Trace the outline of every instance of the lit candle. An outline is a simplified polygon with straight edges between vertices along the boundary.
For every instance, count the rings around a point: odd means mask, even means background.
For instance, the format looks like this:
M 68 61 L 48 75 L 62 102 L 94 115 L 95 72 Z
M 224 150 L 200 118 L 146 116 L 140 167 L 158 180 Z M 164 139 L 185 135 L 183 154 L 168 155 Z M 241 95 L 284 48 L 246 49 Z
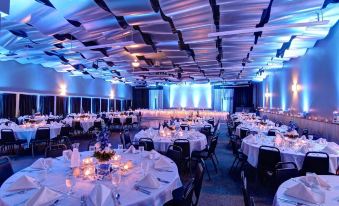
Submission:
M 77 167 L 73 169 L 73 176 L 75 177 L 79 177 L 80 175 L 80 168 Z

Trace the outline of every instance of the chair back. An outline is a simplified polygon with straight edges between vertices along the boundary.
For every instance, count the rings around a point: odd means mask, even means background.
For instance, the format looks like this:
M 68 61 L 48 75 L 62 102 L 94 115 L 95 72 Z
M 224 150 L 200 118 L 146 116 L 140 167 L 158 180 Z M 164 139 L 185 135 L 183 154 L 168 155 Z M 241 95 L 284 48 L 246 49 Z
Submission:
M 70 136 L 70 132 L 71 128 L 70 125 L 66 124 L 67 125 L 64 125 L 61 127 L 60 134 L 61 137 L 66 137 L 64 136 L 69 137 Z
M 75 130 L 79 130 L 80 129 L 81 130 L 82 129 L 80 121 L 74 120 L 72 122 L 72 126 Z
M 113 125 L 120 125 L 121 123 L 120 118 L 114 117 L 113 120 Z
M 198 162 L 197 167 L 195 173 L 194 179 L 193 184 L 194 182 L 194 189 L 195 199 L 194 205 L 198 205 L 198 203 L 201 191 L 202 185 L 204 174 L 204 164 L 205 164 L 203 160 L 202 159 Z
M 178 139 L 174 141 L 173 145 L 180 147 L 182 150 L 182 158 L 190 158 L 190 142 L 186 139 Z
M 240 138 L 242 139 L 248 136 L 250 132 L 251 131 L 247 128 L 241 127 L 240 130 Z
M 303 129 L 302 136 L 304 135 L 304 136 L 308 137 L 309 133 L 309 130 L 307 129 Z
M 35 136 L 35 140 L 50 140 L 50 128 L 48 127 L 41 127 L 37 128 L 36 134 Z
M 182 148 L 178 146 L 174 145 L 170 145 L 167 150 L 166 152 L 166 156 L 175 162 L 178 168 L 181 164 L 182 158 Z
M 275 167 L 275 177 L 276 185 L 279 185 L 287 180 L 291 178 L 297 177 L 299 173 L 296 164 L 293 162 L 278 162 Z
M 125 124 L 128 125 L 132 124 L 132 117 L 127 117 L 125 121 Z
M 98 128 L 97 129 L 101 130 L 102 127 L 101 122 L 100 120 L 96 121 L 98 120 L 94 121 L 94 128 Z
M 183 197 L 183 205 L 186 206 L 190 206 L 192 205 L 192 201 L 193 193 L 195 189 L 194 184 L 195 183 L 191 180 L 184 188 Z
M 182 130 L 187 131 L 189 130 L 189 125 L 185 124 L 181 124 L 180 127 Z M 187 129 L 186 130 L 186 128 L 187 128 Z
M 1 142 L 4 143 L 14 143 L 16 140 L 14 133 L 12 129 L 1 129 Z
M 63 144 L 59 144 L 55 145 L 51 145 L 51 146 L 46 148 L 45 153 L 45 158 L 52 157 L 50 158 L 54 158 L 59 157 L 63 155 L 63 151 L 66 150 L 67 150 L 67 146 Z
M 275 134 L 279 132 L 275 129 L 270 129 L 267 134 L 269 136 L 274 136 L 277 135 Z
M 268 171 L 274 171 L 275 169 L 276 164 L 279 162 L 281 162 L 281 158 L 280 151 L 278 148 L 270 146 L 260 146 L 259 149 L 258 161 L 258 165 L 257 167 L 259 171 L 259 172 Z
M 120 133 L 120 140 L 122 145 L 123 143 L 123 147 L 126 149 L 128 149 L 132 144 L 132 143 L 129 132 L 128 130 L 124 130 L 124 131 Z
M 140 138 L 139 141 L 139 146 L 144 146 L 144 148 L 146 151 L 150 151 L 154 149 L 154 144 L 152 139 L 150 138 Z
M 239 146 L 235 139 L 231 139 L 230 142 L 231 142 L 232 152 L 234 157 L 239 157 L 239 153 L 238 152 Z
M 11 176 L 15 173 L 14 172 L 10 161 L 10 158 L 6 156 L 2 156 L 1 158 L 0 156 L 0 188 L 4 182 Z
M 217 145 L 218 139 L 216 137 L 212 137 L 210 141 L 208 150 L 208 154 L 211 155 L 215 153 L 215 150 Z
M 208 123 L 214 126 L 214 119 L 210 119 L 206 121 L 208 122 Z
M 315 174 L 321 175 L 325 175 L 329 174 L 329 156 L 327 153 L 321 152 L 306 152 L 301 171 L 302 175 L 304 175 L 308 172 L 317 173 Z

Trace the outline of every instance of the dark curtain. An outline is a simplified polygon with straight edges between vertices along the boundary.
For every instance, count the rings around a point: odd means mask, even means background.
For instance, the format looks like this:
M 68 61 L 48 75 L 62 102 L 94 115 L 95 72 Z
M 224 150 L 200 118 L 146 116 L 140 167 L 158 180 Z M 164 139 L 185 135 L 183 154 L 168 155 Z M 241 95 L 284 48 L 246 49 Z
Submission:
M 115 100 L 113 99 L 109 99 L 109 111 L 115 111 L 116 109 L 114 103 Z
M 93 111 L 91 112 L 95 113 L 99 113 L 100 111 L 100 99 L 98 98 L 93 98 L 92 101 L 92 107 Z
M 56 99 L 56 115 L 64 115 L 68 114 L 68 97 L 57 96 Z
M 82 98 L 82 106 L 83 112 L 88 113 L 86 112 L 91 112 L 91 99 L 89 98 Z
M 122 111 L 121 105 L 122 103 L 121 104 L 122 100 L 116 100 L 116 111 Z
M 145 88 L 146 89 L 139 89 L 133 88 L 133 109 L 148 109 L 149 107 L 149 90 Z
M 70 110 L 71 108 L 70 112 L 73 113 L 80 113 L 81 102 L 81 98 L 79 97 L 70 97 Z
M 16 94 L 3 93 L 5 94 L 0 94 L 0 117 L 2 118 L 6 118 L 8 119 L 13 118 L 15 117 L 16 107 Z
M 37 96 L 35 95 L 30 95 L 20 94 L 19 107 L 19 112 L 21 116 L 26 115 L 31 115 L 36 112 L 37 102 Z
M 131 108 L 132 104 L 131 106 L 132 101 L 130 100 L 126 100 L 126 106 L 127 110 Z
M 240 110 L 243 108 L 252 108 L 253 106 L 253 87 L 251 86 L 247 86 L 249 87 L 236 87 L 234 88 L 233 105 L 233 112 L 234 112 L 240 109 Z
M 107 111 L 108 107 L 108 99 L 101 99 L 101 112 L 107 112 L 108 110 Z
M 126 107 L 126 100 L 121 100 L 121 109 L 122 111 L 126 111 L 127 110 Z
M 54 113 L 54 96 L 40 96 L 39 105 L 40 103 L 40 111 L 38 111 L 42 114 L 47 114 Z

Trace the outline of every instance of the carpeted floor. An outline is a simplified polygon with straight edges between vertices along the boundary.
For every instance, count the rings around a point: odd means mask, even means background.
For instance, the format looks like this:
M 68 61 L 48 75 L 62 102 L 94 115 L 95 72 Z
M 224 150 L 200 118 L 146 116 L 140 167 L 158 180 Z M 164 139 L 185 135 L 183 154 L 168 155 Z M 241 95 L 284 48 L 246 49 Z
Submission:
M 244 206 L 240 183 L 240 177 L 239 173 L 230 175 L 229 173 L 229 169 L 233 161 L 233 158 L 231 150 L 228 145 L 228 138 L 226 124 L 221 124 L 220 130 L 220 134 L 217 149 L 216 151 L 219 162 L 218 169 L 218 173 L 215 173 L 213 166 L 211 162 L 206 163 L 209 169 L 211 177 L 209 181 L 207 175 L 205 176 L 199 203 L 200 206 L 210 205 L 217 206 Z M 256 184 L 253 177 L 255 172 L 252 168 L 247 171 L 249 175 L 248 179 L 249 181 L 248 186 L 251 196 L 254 196 L 255 202 L 257 206 L 267 206 L 272 205 L 273 198 L 275 192 L 268 186 L 264 186 L 259 183 Z M 26 151 L 27 154 L 17 157 L 12 157 L 12 162 L 14 170 L 17 171 L 22 169 L 30 165 L 37 159 L 44 156 L 42 154 L 36 155 L 33 159 L 29 151 Z M 160 120 L 143 120 L 140 128 L 157 127 Z M 80 143 L 80 151 L 87 150 L 89 139 L 83 137 L 72 140 Z M 115 148 L 119 142 L 120 144 L 119 132 L 113 132 L 110 141 Z M 133 136 L 138 130 L 133 128 L 132 132 Z M 187 177 L 183 177 L 183 179 L 187 179 Z

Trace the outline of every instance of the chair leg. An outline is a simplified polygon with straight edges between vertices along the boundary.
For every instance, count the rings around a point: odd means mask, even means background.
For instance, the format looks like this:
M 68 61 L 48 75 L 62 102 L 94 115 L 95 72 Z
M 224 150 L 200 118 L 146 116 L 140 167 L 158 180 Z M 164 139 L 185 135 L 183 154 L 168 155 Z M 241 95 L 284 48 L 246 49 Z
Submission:
M 213 158 L 213 156 L 210 157 L 210 158 L 212 161 L 213 165 L 215 169 L 215 172 L 218 173 L 217 165 L 216 164 Z
M 34 144 L 33 143 L 31 144 L 32 150 L 32 156 L 34 159 Z
M 210 181 L 211 179 L 210 174 L 206 164 L 204 164 L 204 166 L 209 178 Z
M 234 160 L 230 169 L 229 172 L 230 173 L 233 171 L 235 163 L 236 163 L 237 159 L 238 158 L 234 158 Z
M 219 162 L 217 157 L 215 153 L 213 154 L 215 158 L 218 165 L 219 165 Z

